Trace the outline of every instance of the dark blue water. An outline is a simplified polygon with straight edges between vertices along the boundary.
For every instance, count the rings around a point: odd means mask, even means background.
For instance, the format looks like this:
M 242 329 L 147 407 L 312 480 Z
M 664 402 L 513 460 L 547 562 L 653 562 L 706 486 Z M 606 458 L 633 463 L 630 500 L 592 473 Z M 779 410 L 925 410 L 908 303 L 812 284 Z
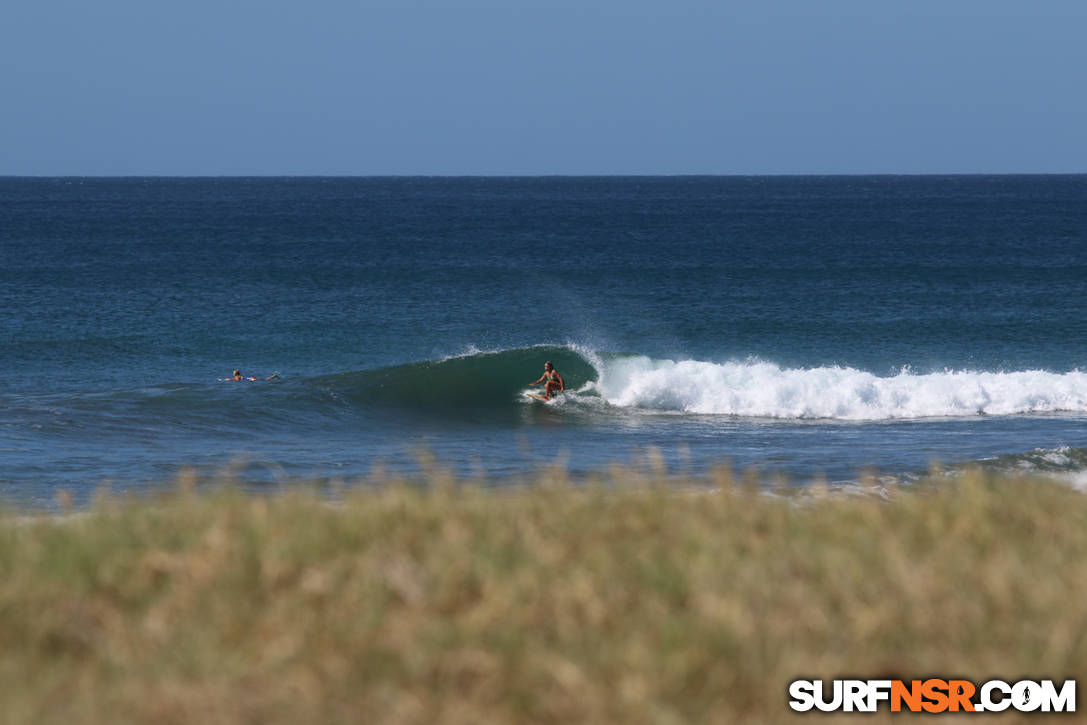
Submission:
M 659 448 L 673 469 L 701 470 L 725 460 L 797 477 L 850 480 L 866 467 L 897 476 L 921 470 L 934 460 L 952 463 L 993 459 L 1011 467 L 1051 467 L 1076 476 L 1087 444 L 1087 221 L 1087 176 L 954 176 L 946 177 L 335 179 L 0 179 L 0 485 L 4 497 L 22 503 L 49 502 L 58 488 L 87 493 L 104 481 L 123 491 L 165 485 L 182 466 L 215 472 L 232 463 L 243 478 L 259 483 L 302 477 L 352 479 L 378 467 L 412 473 L 422 448 L 461 472 L 480 471 L 495 479 L 559 461 L 578 473 L 642 459 L 650 446 Z M 554 360 L 572 392 L 547 406 L 522 395 L 546 359 Z M 246 374 L 282 376 L 268 383 L 219 383 L 239 366 Z

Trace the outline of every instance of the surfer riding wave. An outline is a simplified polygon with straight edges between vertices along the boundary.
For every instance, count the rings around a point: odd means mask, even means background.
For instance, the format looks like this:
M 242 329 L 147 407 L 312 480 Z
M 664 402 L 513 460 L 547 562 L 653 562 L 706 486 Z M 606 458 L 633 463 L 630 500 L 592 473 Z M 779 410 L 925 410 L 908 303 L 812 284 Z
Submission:
M 544 383 L 544 395 L 541 397 L 546 400 L 552 399 L 557 392 L 565 392 L 565 383 L 562 377 L 549 360 L 544 363 L 544 374 L 537 380 L 529 385 L 534 386 Z

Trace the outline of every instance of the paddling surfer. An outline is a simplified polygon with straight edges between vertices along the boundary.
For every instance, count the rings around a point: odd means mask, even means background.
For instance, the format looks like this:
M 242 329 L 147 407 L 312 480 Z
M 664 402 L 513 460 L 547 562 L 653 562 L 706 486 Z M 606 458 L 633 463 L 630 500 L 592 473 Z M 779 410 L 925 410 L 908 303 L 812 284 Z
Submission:
M 549 360 L 544 363 L 544 374 L 537 380 L 529 385 L 535 386 L 541 383 L 545 383 L 543 399 L 551 399 L 558 392 L 565 392 L 565 384 L 564 380 Z
M 257 381 L 261 379 L 253 376 L 244 376 L 239 369 L 234 369 L 232 375 L 232 377 L 223 379 L 223 381 Z M 268 377 L 262 379 L 265 380 L 270 380 L 277 379 L 281 376 L 274 374 Z

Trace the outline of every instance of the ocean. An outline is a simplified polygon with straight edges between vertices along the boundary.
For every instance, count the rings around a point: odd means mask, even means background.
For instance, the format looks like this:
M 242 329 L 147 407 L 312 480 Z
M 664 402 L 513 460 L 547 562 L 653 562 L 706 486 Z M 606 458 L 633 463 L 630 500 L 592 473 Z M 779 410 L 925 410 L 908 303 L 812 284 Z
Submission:
M 376 471 L 413 477 L 430 457 L 457 473 L 500 487 L 544 466 L 561 465 L 577 477 L 659 456 L 670 474 L 699 473 L 724 464 L 802 486 L 823 477 L 834 486 L 852 486 L 863 473 L 907 484 L 935 463 L 1046 472 L 1083 484 L 1087 472 L 1087 176 L 372 178 L 0 178 L 0 499 L 15 506 L 50 508 L 61 490 L 83 503 L 101 487 L 132 494 L 170 486 L 183 468 L 211 477 L 227 471 L 252 488 L 277 490 L 303 480 L 354 482 Z M 545 405 L 524 396 L 549 359 L 565 378 L 568 393 Z M 272 381 L 223 382 L 234 369 Z

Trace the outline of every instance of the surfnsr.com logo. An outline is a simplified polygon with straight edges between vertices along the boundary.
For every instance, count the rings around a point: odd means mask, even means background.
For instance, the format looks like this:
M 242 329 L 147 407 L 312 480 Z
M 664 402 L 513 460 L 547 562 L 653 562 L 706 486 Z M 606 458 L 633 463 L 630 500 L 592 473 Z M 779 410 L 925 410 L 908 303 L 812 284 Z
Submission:
M 978 685 L 967 680 L 929 678 L 924 680 L 834 680 L 828 683 L 821 680 L 795 680 L 789 684 L 789 705 L 794 711 L 806 712 L 814 709 L 825 712 L 874 712 L 885 706 L 892 712 L 936 713 L 985 712 L 1001 712 L 1010 708 L 1022 712 L 1076 712 L 1076 680 L 1067 680 L 1059 687 L 1051 680 L 1008 682 L 994 679 Z

